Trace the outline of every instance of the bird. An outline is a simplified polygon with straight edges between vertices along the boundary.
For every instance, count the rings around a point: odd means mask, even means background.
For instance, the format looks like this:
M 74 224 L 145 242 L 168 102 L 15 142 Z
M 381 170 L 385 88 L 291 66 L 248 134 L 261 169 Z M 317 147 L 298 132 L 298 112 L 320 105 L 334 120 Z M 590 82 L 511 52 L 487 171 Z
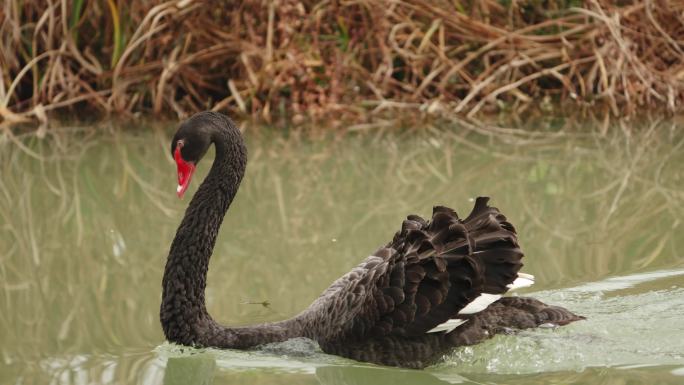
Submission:
M 247 166 L 247 150 L 240 130 L 228 116 L 217 112 L 200 112 L 181 123 L 171 142 L 171 154 L 176 163 L 178 180 L 177 195 L 181 199 L 189 186 L 196 167 L 212 144 L 215 148 L 215 158 L 210 170 L 192 197 L 172 242 L 163 274 L 160 320 L 165 337 L 169 342 L 187 346 L 229 349 L 247 349 L 300 337 L 316 341 L 323 352 L 352 359 L 381 365 L 420 369 L 436 363 L 456 347 L 476 344 L 497 334 L 547 325 L 565 325 L 585 318 L 564 308 L 545 304 L 533 298 L 503 295 L 510 290 L 531 285 L 535 277 L 521 272 L 523 253 L 519 245 L 515 228 L 497 208 L 489 206 L 487 197 L 478 197 L 470 214 L 462 219 L 449 207 L 435 206 L 428 221 L 417 215 L 408 215 L 392 239 L 334 282 L 306 309 L 289 319 L 240 327 L 224 326 L 213 319 L 207 311 L 205 297 L 208 266 L 221 224 L 237 192 Z

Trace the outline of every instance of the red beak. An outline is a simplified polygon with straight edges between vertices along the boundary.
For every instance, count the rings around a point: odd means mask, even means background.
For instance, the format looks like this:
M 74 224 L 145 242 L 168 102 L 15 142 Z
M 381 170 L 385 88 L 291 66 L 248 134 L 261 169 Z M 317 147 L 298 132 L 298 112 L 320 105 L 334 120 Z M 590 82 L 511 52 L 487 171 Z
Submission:
M 188 187 L 195 169 L 195 165 L 191 162 L 187 162 L 182 158 L 180 150 L 180 145 L 175 150 L 174 157 L 177 164 L 178 176 L 178 181 L 177 194 L 179 198 L 182 198 L 184 194 Z

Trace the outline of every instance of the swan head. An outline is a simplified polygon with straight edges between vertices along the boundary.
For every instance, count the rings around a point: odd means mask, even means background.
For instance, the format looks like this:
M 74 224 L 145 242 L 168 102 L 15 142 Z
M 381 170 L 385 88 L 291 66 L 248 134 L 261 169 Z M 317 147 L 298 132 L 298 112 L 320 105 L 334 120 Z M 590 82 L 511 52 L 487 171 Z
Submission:
M 212 113 L 205 112 L 196 114 L 181 124 L 174 137 L 171 144 L 171 154 L 177 165 L 178 182 L 177 193 L 178 197 L 182 198 L 189 185 L 197 164 L 206 153 L 211 144 L 213 131 L 217 128 L 215 126 L 216 120 Z

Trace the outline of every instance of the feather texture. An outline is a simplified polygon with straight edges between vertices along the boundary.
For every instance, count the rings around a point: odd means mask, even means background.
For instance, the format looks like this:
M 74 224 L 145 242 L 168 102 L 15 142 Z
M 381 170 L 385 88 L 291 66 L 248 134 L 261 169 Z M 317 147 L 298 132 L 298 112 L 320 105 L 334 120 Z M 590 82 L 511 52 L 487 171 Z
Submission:
M 353 296 L 352 307 L 344 310 L 352 315 L 348 324 L 336 319 L 327 321 L 338 325 L 325 338 L 331 341 L 360 340 L 373 336 L 393 335 L 410 337 L 422 335 L 449 321 L 462 311 L 468 314 L 480 311 L 499 298 L 517 278 L 523 254 L 518 245 L 514 228 L 498 210 L 487 205 L 488 198 L 477 198 L 473 211 L 464 221 L 450 208 L 439 206 L 434 208 L 431 220 L 427 221 L 415 215 L 409 216 L 395 235 L 393 241 L 381 248 L 351 272 L 338 280 L 311 306 L 318 315 L 339 307 L 344 297 Z M 364 296 L 359 296 L 357 287 L 363 274 L 373 279 L 364 279 Z
M 518 244 L 515 228 L 498 209 L 488 205 L 488 198 L 480 197 L 468 217 L 460 219 L 454 210 L 441 206 L 435 206 L 431 220 L 427 221 L 415 215 L 409 216 L 391 242 L 380 249 L 350 273 L 339 279 L 312 306 L 309 311 L 320 334 L 312 334 L 326 352 L 381 364 L 421 368 L 429 364 L 453 347 L 477 343 L 505 330 L 529 328 L 548 323 L 560 325 L 583 319 L 560 307 L 549 306 L 530 298 L 501 298 L 508 290 L 530 286 L 534 281 L 534 276 L 519 272 L 523 255 Z M 372 276 L 373 280 L 364 280 L 368 285 L 366 297 L 355 297 L 351 307 L 343 310 L 353 315 L 348 322 L 326 318 L 323 314 L 332 313 L 359 279 L 358 274 Z

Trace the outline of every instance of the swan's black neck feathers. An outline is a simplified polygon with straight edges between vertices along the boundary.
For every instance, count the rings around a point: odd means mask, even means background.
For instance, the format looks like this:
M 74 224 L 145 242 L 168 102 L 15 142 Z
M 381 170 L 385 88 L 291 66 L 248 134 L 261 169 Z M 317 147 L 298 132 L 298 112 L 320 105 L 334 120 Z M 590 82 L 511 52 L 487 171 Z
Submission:
M 209 173 L 191 200 L 171 246 L 163 278 L 163 292 L 160 316 L 164 333 L 169 341 L 187 345 L 227 348 L 245 348 L 300 336 L 317 340 L 324 351 L 359 360 L 389 365 L 419 368 L 431 363 L 455 346 L 474 344 L 506 329 L 534 327 L 544 323 L 563 325 L 582 318 L 562 308 L 547 305 L 530 298 L 500 298 L 517 280 L 523 254 L 519 247 L 515 229 L 498 209 L 488 206 L 486 198 L 478 198 L 471 214 L 463 220 L 451 209 L 437 206 L 429 222 L 415 215 L 409 216 L 393 240 L 335 282 L 302 313 L 287 321 L 235 328 L 222 326 L 212 319 L 205 306 L 205 291 L 208 265 L 222 221 L 237 191 L 245 171 L 247 152 L 240 132 L 230 119 L 218 113 L 199 113 L 181 125 L 172 143 L 172 152 L 179 141 L 183 141 L 182 154 L 184 160 L 197 163 L 213 142 L 216 149 L 216 157 Z M 465 311 L 482 299 L 494 298 L 476 311 Z
M 233 122 L 223 115 L 214 113 L 201 113 L 185 122 L 174 139 L 174 143 L 182 139 L 187 153 L 203 155 L 211 143 L 215 144 L 216 154 L 211 170 L 194 195 L 187 209 L 171 246 L 163 280 L 163 292 L 160 316 L 165 336 L 171 341 L 188 345 L 237 347 L 261 343 L 260 338 L 277 338 L 282 330 L 277 327 L 268 327 L 266 331 L 262 331 L 263 327 L 253 328 L 227 328 L 216 323 L 208 313 L 205 304 L 205 291 L 208 266 L 223 219 L 236 194 L 246 168 L 247 151 L 240 132 Z M 205 148 L 196 148 L 196 143 Z

